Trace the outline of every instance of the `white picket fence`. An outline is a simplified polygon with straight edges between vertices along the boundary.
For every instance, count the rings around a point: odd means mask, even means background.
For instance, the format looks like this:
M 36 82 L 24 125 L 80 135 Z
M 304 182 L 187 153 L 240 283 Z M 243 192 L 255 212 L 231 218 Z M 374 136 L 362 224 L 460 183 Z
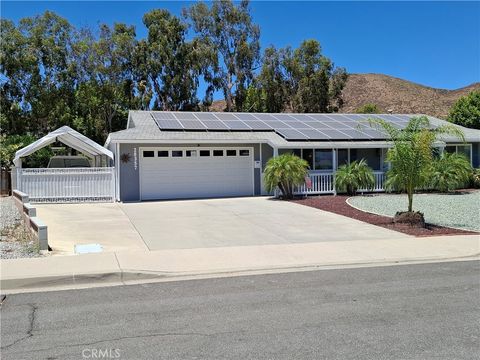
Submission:
M 96 202 L 111 202 L 115 201 L 115 173 L 113 167 L 95 167 L 91 168 L 16 168 L 16 183 L 17 189 L 29 195 L 31 202 Z
M 311 173 L 308 175 L 311 181 L 311 187 L 307 188 L 306 184 L 296 187 L 293 194 L 300 195 L 329 194 L 335 194 L 334 172 L 331 173 Z M 384 191 L 385 172 L 380 171 L 374 171 L 375 184 L 373 189 L 359 189 L 358 192 L 379 192 Z

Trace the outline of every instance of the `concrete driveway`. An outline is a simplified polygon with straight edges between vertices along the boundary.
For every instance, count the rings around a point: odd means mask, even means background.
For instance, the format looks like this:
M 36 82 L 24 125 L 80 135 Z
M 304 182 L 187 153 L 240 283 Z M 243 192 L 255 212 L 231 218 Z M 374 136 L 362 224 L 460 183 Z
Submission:
M 263 197 L 245 198 L 122 203 L 60 204 L 37 205 L 38 216 L 48 225 L 50 245 L 57 254 L 73 254 L 75 245 L 100 243 L 105 251 L 182 249 L 258 245 L 364 240 L 407 238 L 410 236 L 342 216 L 298 204 L 274 200 Z
M 150 250 L 236 246 L 319 242 L 408 238 L 408 235 L 386 229 L 328 212 L 293 203 L 274 200 L 263 197 L 251 197 L 247 198 L 169 201 L 132 203 L 123 203 L 118 205 L 128 217 Z
M 48 228 L 49 245 L 52 247 L 54 254 L 62 255 L 73 254 L 75 245 L 97 243 L 102 245 L 104 251 L 139 250 L 147 248 L 140 235 L 136 230 L 128 218 L 117 204 L 113 203 L 86 203 L 84 204 L 35 204 L 38 217 L 47 224 Z

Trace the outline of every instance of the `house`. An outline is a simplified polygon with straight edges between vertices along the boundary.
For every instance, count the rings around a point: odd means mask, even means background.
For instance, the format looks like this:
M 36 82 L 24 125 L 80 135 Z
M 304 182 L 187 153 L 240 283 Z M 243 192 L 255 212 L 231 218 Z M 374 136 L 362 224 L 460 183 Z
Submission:
M 384 172 L 388 169 L 385 161 L 386 151 L 390 146 L 387 135 L 378 129 L 369 126 L 368 119 L 373 117 L 382 119 L 399 128 L 404 127 L 412 116 L 419 115 L 395 114 L 367 115 L 359 114 L 290 114 L 185 112 L 129 111 L 127 129 L 109 134 L 105 146 L 114 154 L 116 178 L 115 198 L 119 201 L 241 196 L 255 196 L 265 194 L 263 186 L 263 172 L 267 162 L 271 157 L 291 151 L 309 162 L 312 187 L 299 187 L 295 192 L 316 194 L 335 193 L 333 177 L 335 171 L 340 165 L 364 158 L 374 171 L 376 180 L 375 191 L 383 191 Z M 462 143 L 454 137 L 447 137 L 435 145 L 442 151 L 463 153 L 469 158 L 473 166 L 478 167 L 480 159 L 480 130 L 461 128 L 465 135 L 466 142 Z M 429 116 L 432 126 L 436 127 L 447 122 Z

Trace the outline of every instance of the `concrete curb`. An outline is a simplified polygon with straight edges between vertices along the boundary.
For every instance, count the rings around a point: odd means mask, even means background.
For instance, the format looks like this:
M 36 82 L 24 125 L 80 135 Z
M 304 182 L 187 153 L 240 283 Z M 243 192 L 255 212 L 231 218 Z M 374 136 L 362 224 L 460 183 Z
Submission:
M 49 291 L 101 286 L 131 285 L 140 283 L 176 281 L 213 278 L 281 273 L 349 268 L 390 266 L 438 262 L 465 261 L 480 260 L 480 253 L 470 255 L 452 258 L 444 257 L 431 257 L 412 259 L 394 259 L 386 260 L 382 259 L 365 262 L 349 262 L 337 263 L 305 264 L 295 266 L 219 269 L 212 271 L 182 272 L 152 271 L 134 271 L 124 270 L 100 273 L 86 273 L 20 278 L 0 279 L 0 286 L 3 295 L 19 292 Z

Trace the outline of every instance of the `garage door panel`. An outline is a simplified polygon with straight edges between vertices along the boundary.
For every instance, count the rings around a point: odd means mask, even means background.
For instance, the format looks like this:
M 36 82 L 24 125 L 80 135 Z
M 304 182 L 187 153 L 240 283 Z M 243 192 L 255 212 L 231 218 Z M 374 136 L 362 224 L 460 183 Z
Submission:
M 253 158 L 252 149 L 250 149 L 250 156 L 220 157 L 211 156 L 205 157 L 152 157 L 142 158 L 140 166 L 141 198 L 146 200 L 151 199 L 195 198 L 204 197 L 248 196 L 253 194 Z M 153 149 L 157 155 L 158 149 Z M 214 149 L 210 149 L 212 155 Z

